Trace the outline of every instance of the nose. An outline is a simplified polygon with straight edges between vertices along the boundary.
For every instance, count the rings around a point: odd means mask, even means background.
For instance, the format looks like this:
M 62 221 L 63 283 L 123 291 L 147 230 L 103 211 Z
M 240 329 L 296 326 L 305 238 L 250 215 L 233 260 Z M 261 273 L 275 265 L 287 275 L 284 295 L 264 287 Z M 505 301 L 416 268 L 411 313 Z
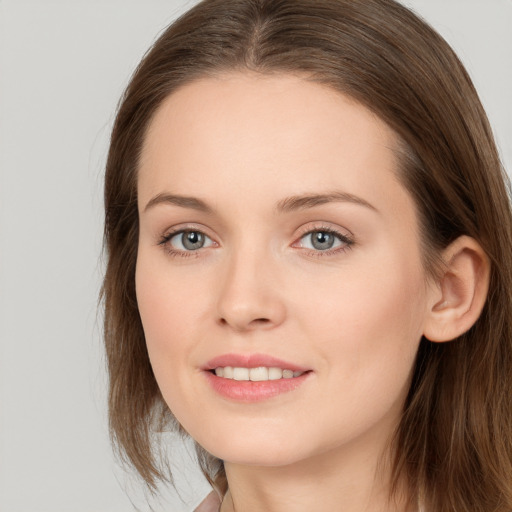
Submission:
M 240 332 L 261 329 L 272 329 L 282 324 L 286 316 L 286 311 L 282 287 L 280 287 L 279 270 L 276 263 L 272 261 L 270 256 L 266 253 L 249 249 L 245 251 L 240 251 L 226 262 L 226 271 L 218 278 L 222 279 L 218 301 L 218 322 Z

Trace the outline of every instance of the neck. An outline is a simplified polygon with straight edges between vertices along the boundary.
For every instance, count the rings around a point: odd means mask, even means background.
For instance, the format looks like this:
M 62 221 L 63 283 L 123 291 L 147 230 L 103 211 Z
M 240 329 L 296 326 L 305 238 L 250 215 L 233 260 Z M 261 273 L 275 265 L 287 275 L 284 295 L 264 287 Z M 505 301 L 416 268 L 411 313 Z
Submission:
M 385 457 L 373 457 L 361 450 L 359 446 L 351 450 L 346 447 L 342 450 L 334 451 L 292 464 L 275 467 L 262 467 L 241 465 L 226 462 L 225 466 L 229 487 L 220 512 L 282 512 L 287 511 L 304 512 L 312 510 L 354 512 L 411 512 L 415 510 L 407 506 L 404 492 L 391 501 L 389 496 L 390 484 L 390 464 L 385 462 Z

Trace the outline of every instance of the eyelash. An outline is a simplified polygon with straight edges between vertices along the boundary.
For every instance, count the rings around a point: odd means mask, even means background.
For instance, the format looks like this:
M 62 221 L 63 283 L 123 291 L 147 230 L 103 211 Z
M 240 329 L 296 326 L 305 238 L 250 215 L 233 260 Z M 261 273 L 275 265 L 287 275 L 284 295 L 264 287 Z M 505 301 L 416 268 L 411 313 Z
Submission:
M 330 227 L 324 226 L 316 226 L 312 229 L 308 229 L 301 234 L 297 241 L 304 239 L 305 237 L 314 233 L 323 233 L 332 235 L 344 244 L 333 249 L 321 250 L 307 250 L 308 255 L 319 258 L 333 256 L 339 253 L 344 253 L 351 249 L 355 242 L 352 238 Z M 198 233 L 211 240 L 209 236 L 199 229 L 187 228 L 169 232 L 163 236 L 158 243 L 171 257 L 179 257 L 183 258 L 194 257 L 199 257 L 200 249 L 192 250 L 179 250 L 172 248 L 169 242 L 176 236 L 185 233 Z M 294 242 L 293 247 L 298 242 Z
M 354 239 L 345 234 L 343 234 L 331 227 L 320 225 L 309 228 L 302 233 L 298 239 L 299 241 L 305 238 L 305 237 L 314 233 L 319 233 L 330 234 L 339 240 L 342 244 L 341 246 L 331 249 L 323 250 L 307 250 L 309 256 L 320 258 L 325 257 L 334 256 L 340 253 L 344 253 L 351 249 L 355 242 Z M 292 245 L 295 246 L 296 242 Z
M 170 244 L 171 239 L 178 235 L 186 233 L 198 233 L 211 240 L 211 238 L 203 231 L 199 229 L 189 228 L 183 228 L 175 231 L 172 231 L 162 236 L 158 244 L 163 247 L 167 254 L 168 254 L 172 257 L 179 257 L 183 258 L 194 257 L 198 257 L 199 255 L 200 249 L 194 250 L 190 250 L 186 251 L 182 250 L 174 249 Z

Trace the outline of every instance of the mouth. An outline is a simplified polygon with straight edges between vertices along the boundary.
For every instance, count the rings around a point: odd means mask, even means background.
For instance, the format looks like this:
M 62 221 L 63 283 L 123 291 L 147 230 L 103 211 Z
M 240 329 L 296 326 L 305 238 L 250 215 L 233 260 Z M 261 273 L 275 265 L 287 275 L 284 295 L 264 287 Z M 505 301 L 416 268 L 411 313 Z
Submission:
M 296 390 L 309 378 L 313 371 L 273 357 L 260 354 L 241 355 L 227 354 L 210 360 L 203 369 L 203 373 L 207 378 L 209 385 L 217 394 L 230 401 L 243 402 L 256 402 L 266 400 L 276 396 Z

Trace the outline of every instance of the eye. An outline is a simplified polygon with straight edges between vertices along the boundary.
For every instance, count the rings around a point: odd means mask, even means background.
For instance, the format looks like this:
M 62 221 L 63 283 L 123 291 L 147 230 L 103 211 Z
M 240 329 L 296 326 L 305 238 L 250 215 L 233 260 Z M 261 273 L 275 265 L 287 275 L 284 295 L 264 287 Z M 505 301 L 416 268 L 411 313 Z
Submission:
M 297 245 L 300 247 L 316 251 L 325 252 L 338 249 L 346 249 L 354 242 L 346 236 L 331 229 L 318 229 L 310 231 L 301 237 Z
M 196 230 L 183 230 L 168 235 L 162 240 L 162 244 L 167 244 L 169 248 L 175 251 L 189 252 L 190 251 L 196 251 L 200 249 L 212 246 L 213 242 L 209 237 L 200 231 Z

